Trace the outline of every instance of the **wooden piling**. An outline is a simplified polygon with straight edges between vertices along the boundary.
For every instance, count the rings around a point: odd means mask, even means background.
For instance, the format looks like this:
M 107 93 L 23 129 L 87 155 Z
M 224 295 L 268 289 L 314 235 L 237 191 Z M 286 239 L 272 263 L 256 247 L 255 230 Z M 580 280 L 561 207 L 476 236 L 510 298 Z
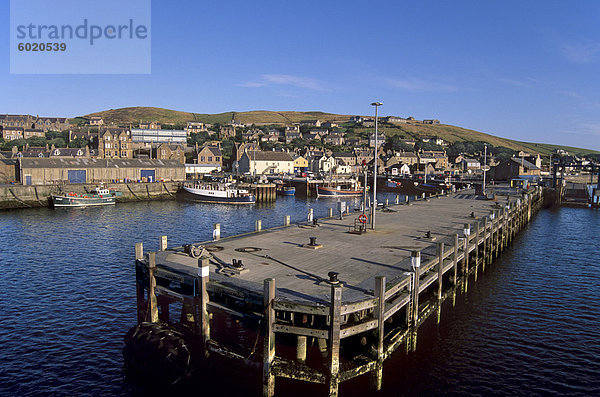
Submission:
M 284 226 L 289 226 L 290 224 L 290 215 L 286 215 L 285 217 L 284 215 Z
M 463 264 L 463 274 L 468 277 L 469 267 L 469 237 L 467 234 L 465 237 L 464 244 L 463 253 L 464 251 Z
M 484 229 L 483 250 L 483 265 L 482 269 L 485 270 L 485 266 L 488 260 L 488 217 L 484 217 Z
M 143 243 L 141 242 L 139 242 L 135 244 L 135 258 L 136 260 L 140 260 L 143 259 L 144 255 L 143 248 Z
M 149 271 L 149 300 L 150 322 L 154 323 L 158 322 L 158 309 L 157 298 L 155 293 L 156 285 L 155 272 L 156 274 L 156 253 L 151 251 L 148 255 Z
M 302 335 L 297 335 L 297 341 L 296 356 L 297 360 L 301 362 L 305 362 L 306 361 L 307 353 L 307 337 Z
M 376 390 L 380 390 L 382 385 L 383 369 L 383 357 L 384 322 L 385 297 L 386 285 L 386 277 L 382 276 L 375 277 L 374 295 L 377 300 L 377 306 L 375 307 L 374 316 L 378 323 L 376 328 L 377 348 L 377 358 L 376 367 L 372 375 L 372 382 Z
M 272 365 L 275 355 L 275 335 L 274 331 L 275 317 L 275 311 L 273 306 L 273 302 L 275 298 L 275 279 L 271 278 L 264 280 L 264 290 L 263 301 L 265 313 L 264 315 L 265 321 L 265 329 L 263 359 L 263 397 L 272 397 L 275 392 L 275 377 L 272 373 Z
M 479 253 L 480 233 L 480 224 L 478 220 L 476 223 L 476 233 L 475 252 L 475 268 L 477 269 L 479 265 Z
M 221 233 L 220 225 L 219 223 L 215 223 L 213 226 L 213 239 L 214 241 L 218 241 L 220 239 Z
M 419 313 L 419 293 L 420 271 L 420 261 L 421 263 L 420 251 L 411 251 L 411 265 L 414 273 L 413 278 L 413 303 L 412 324 L 415 325 L 417 324 Z
M 330 344 L 329 361 L 328 365 L 329 371 L 329 396 L 334 397 L 338 395 L 338 389 L 340 381 L 339 372 L 340 371 L 339 356 L 340 349 L 341 315 L 342 287 L 338 282 L 331 285 L 331 298 L 330 315 L 329 338 Z
M 256 232 L 260 232 L 262 229 L 262 220 L 259 219 L 255 221 L 255 230 Z
M 443 287 L 442 283 L 443 275 L 443 269 L 444 247 L 444 243 L 440 241 L 437 245 L 438 267 L 438 291 L 437 296 L 438 294 L 438 300 L 442 299 L 442 291 Z
M 161 251 L 165 251 L 167 248 L 167 236 L 162 236 L 160 237 L 159 246 L 159 250 Z
M 333 208 L 328 208 L 328 217 L 331 218 L 333 217 Z
M 207 354 L 206 346 L 210 338 L 210 327 L 209 314 L 207 309 L 209 298 L 207 286 L 209 281 L 209 258 L 198 258 L 198 288 L 196 292 L 195 313 L 194 318 L 197 331 L 202 337 L 205 353 Z
M 453 286 L 457 285 L 458 267 L 458 263 L 459 241 L 459 235 L 455 234 L 454 242 L 453 261 L 453 273 L 452 278 Z

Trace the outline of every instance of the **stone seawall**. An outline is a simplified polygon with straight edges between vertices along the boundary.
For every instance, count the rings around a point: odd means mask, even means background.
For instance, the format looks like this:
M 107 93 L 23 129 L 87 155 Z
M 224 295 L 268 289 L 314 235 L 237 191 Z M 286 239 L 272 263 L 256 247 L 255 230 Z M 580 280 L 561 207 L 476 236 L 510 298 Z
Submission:
M 51 195 L 59 192 L 59 185 L 35 185 L 31 186 L 15 185 L 5 185 L 0 187 L 0 210 L 9 209 L 43 207 L 48 207 L 50 203 L 49 199 Z M 124 194 L 116 200 L 119 202 L 174 199 L 180 186 L 180 182 L 157 182 L 155 183 L 113 183 L 108 185 L 109 188 L 120 191 Z M 89 184 L 78 184 L 76 185 L 65 185 L 62 189 L 66 192 L 71 192 L 79 194 L 90 193 L 97 185 Z

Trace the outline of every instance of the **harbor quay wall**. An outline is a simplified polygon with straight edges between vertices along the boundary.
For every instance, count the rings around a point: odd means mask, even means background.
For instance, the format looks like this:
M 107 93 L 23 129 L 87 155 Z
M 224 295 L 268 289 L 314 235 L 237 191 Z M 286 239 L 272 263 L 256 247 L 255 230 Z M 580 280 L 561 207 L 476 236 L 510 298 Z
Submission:
M 0 186 L 0 210 L 11 209 L 45 207 L 51 206 L 49 199 L 52 194 L 58 194 L 61 188 L 66 193 L 72 192 L 78 194 L 83 194 L 91 192 L 96 186 L 96 184 L 76 184 L 66 185 L 51 184 L 47 185 L 8 185 Z M 160 200 L 174 199 L 181 183 L 179 182 L 161 182 L 147 183 L 144 182 L 140 183 L 113 183 L 106 185 L 110 188 L 122 192 L 123 195 L 117 198 L 117 202 Z

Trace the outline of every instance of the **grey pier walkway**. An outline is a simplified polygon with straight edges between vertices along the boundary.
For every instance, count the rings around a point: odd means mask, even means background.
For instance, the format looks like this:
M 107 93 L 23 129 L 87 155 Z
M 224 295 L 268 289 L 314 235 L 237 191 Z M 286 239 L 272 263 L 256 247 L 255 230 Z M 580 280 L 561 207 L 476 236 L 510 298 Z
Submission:
M 219 225 L 215 225 L 214 241 L 167 249 L 167 238 L 161 238 L 161 251 L 144 254 L 142 243 L 136 244 L 138 321 L 169 322 L 169 304 L 183 302 L 181 317 L 202 342 L 206 353 L 213 351 L 233 357 L 242 357 L 218 341 L 220 336 L 211 334 L 211 314 L 259 318 L 263 337 L 263 380 L 265 397 L 274 395 L 276 376 L 325 384 L 329 395 L 337 395 L 339 383 L 366 373 L 371 373 L 375 389 L 381 388 L 383 361 L 403 343 L 410 343 L 411 336 L 434 306 L 419 304 L 419 295 L 442 302 L 451 290 L 479 268 L 485 268 L 543 204 L 543 191 L 537 189 L 497 196 L 495 201 L 477 199 L 472 189 L 406 203 L 388 205 L 376 212 L 376 231 L 364 226 L 358 220 L 360 213 L 345 214 L 342 219 L 330 209 L 329 217 L 301 224 L 289 224 L 289 217 L 283 218 L 281 227 L 261 231 L 261 221 L 256 221 L 255 232 L 221 239 Z M 373 341 L 373 355 L 349 358 L 339 354 L 344 343 L 356 343 L 358 337 L 363 344 L 367 339 Z M 296 356 L 291 358 L 277 352 L 282 335 L 295 337 Z M 324 356 L 322 366 L 308 366 L 306 362 L 311 340 Z

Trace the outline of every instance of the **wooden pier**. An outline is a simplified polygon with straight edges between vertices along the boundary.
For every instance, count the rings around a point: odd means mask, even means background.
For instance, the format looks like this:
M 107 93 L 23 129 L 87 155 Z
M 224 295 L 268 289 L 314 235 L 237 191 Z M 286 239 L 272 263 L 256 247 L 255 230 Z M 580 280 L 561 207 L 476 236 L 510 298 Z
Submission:
M 388 205 L 377 211 L 377 230 L 360 228 L 359 213 L 338 214 L 331 210 L 328 217 L 299 224 L 290 224 L 289 217 L 282 218 L 281 227 L 263 230 L 259 219 L 254 232 L 222 239 L 216 232 L 213 241 L 168 249 L 166 236 L 161 239 L 159 252 L 144 253 L 142 242 L 136 245 L 138 322 L 169 322 L 170 305 L 178 304 L 182 311 L 176 317 L 194 331 L 206 354 L 216 353 L 239 358 L 245 355 L 222 342 L 223 337 L 211 329 L 211 316 L 221 315 L 255 320 L 260 326 L 262 341 L 263 395 L 274 396 L 277 377 L 324 384 L 324 395 L 337 396 L 339 383 L 364 374 L 371 374 L 374 388 L 381 389 L 384 361 L 400 346 L 416 349 L 416 329 L 431 313 L 439 312 L 442 301 L 456 292 L 456 288 L 472 274 L 485 270 L 542 206 L 544 193 L 541 188 L 509 196 L 496 195 L 496 201 L 479 200 L 471 189 L 425 198 L 413 202 Z M 356 345 L 370 346 L 358 354 L 352 353 Z

